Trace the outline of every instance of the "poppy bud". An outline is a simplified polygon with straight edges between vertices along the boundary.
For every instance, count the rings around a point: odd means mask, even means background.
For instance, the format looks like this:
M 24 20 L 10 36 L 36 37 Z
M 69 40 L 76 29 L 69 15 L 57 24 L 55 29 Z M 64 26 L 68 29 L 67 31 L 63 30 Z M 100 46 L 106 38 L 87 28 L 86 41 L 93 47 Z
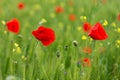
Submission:
M 78 42 L 75 40 L 72 42 L 75 47 L 79 46 L 78 45 Z
M 66 45 L 65 47 L 65 51 L 67 51 L 68 50 L 68 46 Z
M 61 57 L 60 56 L 60 52 L 59 49 L 56 53 L 57 58 Z

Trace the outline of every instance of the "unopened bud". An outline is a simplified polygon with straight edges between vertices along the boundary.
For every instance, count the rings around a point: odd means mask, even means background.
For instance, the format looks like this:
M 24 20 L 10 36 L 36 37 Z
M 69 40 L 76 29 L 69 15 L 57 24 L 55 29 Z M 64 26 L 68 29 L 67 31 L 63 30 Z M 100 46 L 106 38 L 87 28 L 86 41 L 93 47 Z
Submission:
M 78 46 L 78 42 L 75 40 L 72 42 L 74 46 Z

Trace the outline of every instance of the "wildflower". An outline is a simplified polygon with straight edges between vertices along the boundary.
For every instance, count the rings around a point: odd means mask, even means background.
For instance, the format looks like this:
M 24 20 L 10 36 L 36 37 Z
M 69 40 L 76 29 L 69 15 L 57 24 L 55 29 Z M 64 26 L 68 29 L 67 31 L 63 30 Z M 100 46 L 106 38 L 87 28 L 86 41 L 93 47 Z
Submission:
M 8 31 L 12 32 L 16 34 L 18 34 L 20 29 L 20 25 L 19 21 L 15 18 L 10 21 L 6 22 L 6 24 Z
M 106 20 L 105 19 L 103 25 L 106 26 L 108 25 L 108 21 Z
M 117 32 L 120 33 L 120 28 L 117 28 Z
M 91 26 L 88 22 L 84 22 L 83 27 L 84 32 L 89 32 L 90 28 L 91 30 Z
M 89 33 L 88 32 L 88 36 L 89 36 L 95 40 L 104 40 L 108 38 L 108 36 L 104 29 L 102 25 L 98 22 L 99 23 L 95 23 L 97 24 L 92 28 L 91 29 Z
M 14 42 L 14 46 L 17 47 L 20 45 L 16 43 L 15 44 Z
M 81 26 L 78 26 L 77 29 L 79 31 L 81 31 Z
M 114 22 L 113 22 L 110 24 L 114 27 L 116 27 L 116 23 Z
M 91 62 L 89 58 L 84 58 L 83 61 L 83 66 L 87 66 L 90 67 L 91 66 Z
M 60 6 L 56 6 L 55 11 L 57 13 L 62 13 L 64 11 L 62 7 Z
M 49 28 L 46 28 L 45 26 L 41 26 L 36 30 L 32 31 L 32 33 L 36 39 L 37 39 L 42 42 L 42 43 L 44 46 L 48 46 L 54 42 L 55 40 L 55 34 L 53 30 Z
M 4 26 L 6 23 L 3 19 L 1 22 Z
M 80 20 L 85 21 L 87 20 L 87 17 L 85 16 L 80 16 Z
M 74 14 L 70 14 L 69 16 L 69 20 L 74 21 L 76 20 L 76 16 Z
M 92 53 L 92 49 L 89 47 L 84 47 L 83 50 L 84 53 L 91 54 Z
M 39 23 L 40 24 L 48 22 L 47 21 L 47 20 L 43 18 Z
M 19 2 L 18 4 L 18 8 L 21 10 L 24 9 L 25 6 L 23 2 Z
M 22 52 L 20 47 L 17 47 L 16 50 L 16 52 L 20 54 Z
M 82 37 L 82 40 L 86 40 L 87 38 L 84 34 Z
M 120 40 L 116 40 L 115 46 L 118 48 L 120 47 Z
M 7 31 L 5 29 L 3 33 L 6 34 L 7 34 Z
M 26 58 L 23 54 L 23 56 L 21 56 L 22 60 L 27 60 L 27 56 Z

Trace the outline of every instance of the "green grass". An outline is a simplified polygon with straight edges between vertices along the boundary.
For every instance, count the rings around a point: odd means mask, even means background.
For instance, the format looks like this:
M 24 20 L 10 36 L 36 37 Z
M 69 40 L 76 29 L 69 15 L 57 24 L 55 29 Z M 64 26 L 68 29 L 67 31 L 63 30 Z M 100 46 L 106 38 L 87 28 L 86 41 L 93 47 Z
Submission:
M 17 9 L 17 5 L 20 0 L 0 0 L 0 21 L 8 21 L 12 19 L 13 18 L 17 18 L 20 22 L 20 33 L 17 35 L 7 31 L 5 25 L 1 23 L 0 24 L 0 80 L 6 80 L 6 76 L 7 77 L 11 75 L 15 77 L 16 79 L 14 80 L 120 80 L 120 48 L 119 48 L 114 44 L 116 44 L 116 40 L 120 40 L 120 33 L 114 30 L 120 28 L 120 21 L 117 20 L 117 17 L 120 11 L 120 5 L 119 0 L 110 0 L 105 4 L 101 3 L 101 0 L 95 0 L 97 1 L 95 4 L 94 0 L 72 0 L 74 4 L 73 6 L 69 6 L 68 3 L 69 0 L 23 0 L 21 1 L 25 3 L 25 9 L 21 10 Z M 104 27 L 109 36 L 108 40 L 102 41 L 90 41 L 90 38 L 82 30 L 78 31 L 78 26 L 82 27 L 82 25 L 84 21 L 80 20 L 80 16 L 86 16 L 87 18 L 86 22 L 87 21 L 91 23 L 93 25 L 97 22 L 99 22 L 104 23 L 104 19 L 108 21 L 108 25 Z M 55 31 L 56 37 L 56 38 L 55 42 L 51 45 L 47 47 L 43 46 L 40 41 L 37 41 L 31 33 L 33 29 L 34 30 L 37 29 L 39 25 L 38 24 L 43 18 L 47 20 L 47 22 L 42 24 L 43 25 L 51 28 Z M 55 13 L 54 8 L 58 5 L 59 5 L 63 6 L 64 10 L 63 14 L 59 14 Z M 91 67 L 83 66 L 82 63 L 82 59 L 88 57 L 91 61 Z M 85 54 L 82 50 L 85 46 L 88 46 L 92 48 L 92 53 L 89 55 Z M 74 21 L 70 21 L 68 17 L 70 13 L 71 14 L 76 14 L 76 20 Z M 21 49 L 21 53 L 17 52 L 17 49 L 14 45 L 15 43 L 19 44 L 19 48 Z M 75 40 L 78 42 L 78 46 L 76 47 L 71 43 Z M 83 35 L 87 36 L 87 40 L 83 40 L 81 39 Z M 114 22 L 117 25 L 114 28 L 111 24 Z M 50 15 L 54 15 L 56 17 L 51 17 Z M 100 50 L 104 49 L 104 51 Z M 57 57 L 59 54 L 59 58 Z

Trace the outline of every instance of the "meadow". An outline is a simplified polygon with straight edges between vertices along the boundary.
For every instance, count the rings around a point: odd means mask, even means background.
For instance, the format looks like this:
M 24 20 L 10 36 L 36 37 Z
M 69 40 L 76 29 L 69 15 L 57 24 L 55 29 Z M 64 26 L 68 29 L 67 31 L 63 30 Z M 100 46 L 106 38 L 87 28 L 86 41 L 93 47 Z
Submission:
M 120 0 L 0 0 L 0 80 L 120 80 Z M 108 37 L 103 40 L 97 40 L 88 35 L 88 33 L 84 29 L 84 25 L 85 21 L 89 23 L 92 28 L 99 22 L 103 27 Z M 49 44 L 42 42 L 42 39 L 38 39 L 32 32 L 38 29 L 39 26 L 44 26 L 48 29 L 54 31 L 54 37 L 52 36 L 54 40 Z M 16 30 L 11 31 L 8 29 L 9 25 L 6 25 L 13 19 L 17 19 L 19 23 L 19 27 L 17 32 L 13 32 Z M 53 34 L 46 32 L 46 37 L 50 37 L 48 36 Z

